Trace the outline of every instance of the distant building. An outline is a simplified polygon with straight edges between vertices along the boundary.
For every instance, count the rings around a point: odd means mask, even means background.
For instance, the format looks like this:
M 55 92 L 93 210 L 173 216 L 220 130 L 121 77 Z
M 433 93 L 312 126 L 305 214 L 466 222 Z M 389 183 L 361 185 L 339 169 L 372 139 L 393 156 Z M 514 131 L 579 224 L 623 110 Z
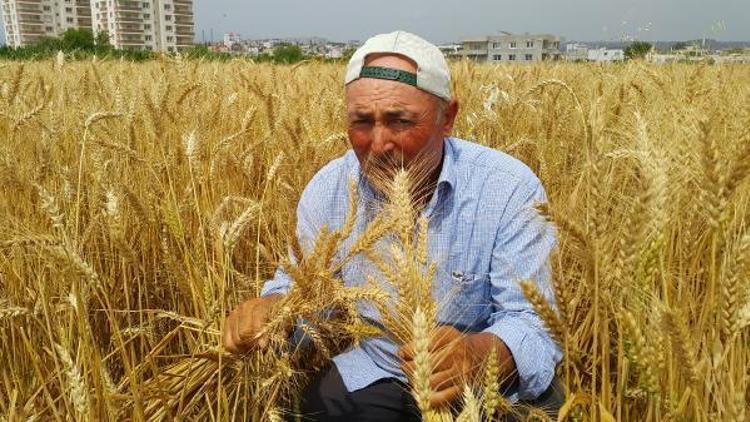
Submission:
M 678 54 L 682 54 L 688 56 L 702 56 L 710 54 L 709 50 L 701 46 L 694 44 L 684 46 L 686 47 L 677 51 Z
M 328 51 L 323 55 L 327 58 L 332 59 L 339 59 L 343 57 L 343 54 L 345 50 L 345 46 L 343 44 L 341 45 L 331 45 L 328 49 Z
M 43 37 L 57 37 L 70 28 L 92 28 L 91 7 L 89 0 L 69 0 L 64 2 L 55 0 L 0 0 L 0 9 L 8 46 L 15 48 L 30 45 L 38 41 Z
M 231 32 L 225 34 L 223 40 L 224 45 L 228 50 L 232 50 L 234 46 L 240 43 L 241 39 L 240 35 L 236 33 Z
M 716 56 L 712 57 L 714 63 L 721 64 L 731 63 L 736 64 L 750 64 L 750 52 L 746 53 L 733 53 Z
M 561 37 L 549 34 L 514 34 L 506 32 L 496 35 L 491 35 L 463 40 L 460 56 L 472 60 L 480 62 L 507 63 L 518 63 L 559 60 L 563 57 L 560 50 Z
M 677 54 L 664 54 L 658 53 L 651 51 L 645 55 L 645 60 L 650 63 L 659 64 L 663 64 L 667 63 L 676 62 L 680 60 L 682 56 Z
M 730 53 L 726 52 L 706 53 L 698 55 L 686 53 L 683 49 L 669 54 L 658 53 L 653 51 L 646 54 L 645 59 L 648 63 L 661 64 L 676 62 L 702 63 L 713 64 L 741 64 L 750 63 L 750 53 Z M 687 50 L 688 52 L 695 50 Z
M 262 47 L 265 49 L 272 49 L 277 45 L 282 43 L 282 41 L 277 39 L 273 39 L 269 40 L 266 40 L 262 42 Z
M 567 61 L 588 61 L 588 56 L 589 48 L 587 45 L 579 43 L 572 43 L 565 45 L 565 52 L 564 56 Z
M 110 35 L 110 43 L 117 48 L 143 49 L 158 51 L 173 51 L 183 49 L 193 44 L 194 35 L 193 0 L 147 0 L 143 1 L 127 0 L 0 0 L 0 6 L 8 45 L 12 47 L 26 46 L 35 43 L 43 36 L 52 37 L 59 36 L 68 28 L 83 29 L 91 29 L 96 34 L 105 31 Z
M 110 43 L 117 48 L 126 49 L 136 49 L 158 51 L 180 51 L 193 45 L 194 31 L 193 0 L 155 0 L 145 1 L 123 0 L 112 1 L 92 0 L 91 5 L 94 32 L 108 31 L 110 38 Z
M 587 59 L 592 62 L 605 63 L 621 61 L 625 60 L 624 50 L 620 49 L 614 49 L 601 48 L 597 49 L 589 49 Z
M 461 52 L 463 47 L 462 44 L 444 44 L 442 45 L 438 45 L 438 49 L 443 53 L 446 58 L 460 58 Z
M 602 63 L 616 62 L 625 60 L 624 50 L 620 49 L 596 48 L 590 48 L 588 45 L 579 43 L 572 43 L 565 45 L 564 57 L 568 61 L 584 61 Z

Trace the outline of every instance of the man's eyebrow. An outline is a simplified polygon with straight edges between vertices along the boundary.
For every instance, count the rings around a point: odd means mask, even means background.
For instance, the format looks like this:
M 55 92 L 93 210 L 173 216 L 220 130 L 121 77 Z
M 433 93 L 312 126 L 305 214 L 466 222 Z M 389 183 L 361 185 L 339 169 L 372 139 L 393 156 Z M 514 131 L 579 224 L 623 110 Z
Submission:
M 372 117 L 372 112 L 364 110 L 355 110 L 348 113 L 348 117 L 351 118 L 368 118 Z
M 415 114 L 405 109 L 394 109 L 390 110 L 386 110 L 384 114 L 385 114 L 386 117 L 391 119 L 396 118 L 413 118 Z
M 414 118 L 417 114 L 406 109 L 398 108 L 393 109 L 388 109 L 384 111 L 385 117 L 389 119 L 400 118 Z M 372 118 L 374 113 L 369 110 L 354 110 L 348 113 L 348 117 L 352 119 L 361 118 Z

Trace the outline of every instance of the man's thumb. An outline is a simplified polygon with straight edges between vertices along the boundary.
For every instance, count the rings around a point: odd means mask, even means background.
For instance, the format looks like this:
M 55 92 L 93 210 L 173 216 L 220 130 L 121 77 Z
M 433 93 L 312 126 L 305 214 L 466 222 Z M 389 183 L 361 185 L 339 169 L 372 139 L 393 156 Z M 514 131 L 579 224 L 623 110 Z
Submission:
M 267 347 L 268 347 L 268 338 L 266 335 L 262 335 L 258 340 L 257 343 L 259 347 L 259 348 L 264 349 Z

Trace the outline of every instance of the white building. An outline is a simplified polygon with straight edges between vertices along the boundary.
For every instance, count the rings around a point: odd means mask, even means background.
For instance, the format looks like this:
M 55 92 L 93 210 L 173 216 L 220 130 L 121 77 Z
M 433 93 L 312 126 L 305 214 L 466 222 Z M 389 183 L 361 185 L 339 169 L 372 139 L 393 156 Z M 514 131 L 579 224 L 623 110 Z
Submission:
M 240 35 L 236 33 L 231 32 L 225 34 L 223 40 L 224 45 L 227 49 L 232 50 L 233 46 L 237 44 L 241 43 L 241 39 Z
M 462 44 L 441 44 L 443 45 L 438 45 L 438 49 L 443 53 L 446 58 L 458 58 L 462 49 Z
M 738 64 L 736 63 L 746 64 L 750 64 L 750 53 L 745 54 L 739 53 L 733 53 L 735 54 L 717 55 L 712 57 L 715 63 L 720 64 L 727 63 L 731 63 Z
M 588 60 L 588 56 L 589 48 L 587 45 L 579 43 L 571 43 L 565 45 L 565 56 L 566 60 L 571 61 L 584 61 Z
M 587 59 L 592 62 L 605 63 L 611 62 L 624 61 L 625 57 L 624 50 L 620 49 L 612 49 L 600 48 L 598 49 L 589 49 Z
M 57 37 L 70 28 L 92 28 L 91 13 L 91 6 L 89 0 L 0 0 L 0 9 L 5 30 L 7 44 L 11 47 L 23 47 L 34 43 L 43 37 Z
M 338 59 L 342 57 L 343 57 L 344 50 L 344 46 L 338 45 L 336 46 L 331 46 L 325 54 L 324 56 L 327 58 L 332 59 Z
M 110 43 L 117 48 L 130 49 L 139 49 L 157 51 L 176 51 L 192 46 L 194 37 L 194 28 L 192 0 L 148 0 L 144 1 L 126 0 L 91 0 L 91 6 L 94 32 L 107 31 L 110 37 Z
M 0 9 L 6 34 L 7 44 L 12 47 L 21 47 L 35 43 L 42 37 L 53 37 L 61 35 L 68 28 L 91 29 L 96 33 L 107 31 L 110 36 L 110 43 L 117 48 L 128 48 L 161 51 L 176 51 L 192 45 L 194 37 L 194 28 L 192 0 L 0 0 Z
M 562 57 L 560 49 L 562 38 L 551 34 L 513 34 L 506 31 L 500 34 L 467 39 L 463 40 L 460 56 L 479 62 L 486 62 L 525 63 L 541 61 L 551 61 L 558 60 Z

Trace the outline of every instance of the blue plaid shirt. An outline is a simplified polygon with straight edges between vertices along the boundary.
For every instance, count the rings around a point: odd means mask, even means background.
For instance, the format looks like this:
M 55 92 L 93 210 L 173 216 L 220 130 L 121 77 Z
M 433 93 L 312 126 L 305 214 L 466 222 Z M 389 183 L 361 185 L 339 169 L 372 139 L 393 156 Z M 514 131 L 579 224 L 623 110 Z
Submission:
M 511 401 L 535 398 L 548 388 L 562 354 L 547 332 L 542 321 L 522 294 L 518 281 L 534 280 L 543 294 L 554 306 L 554 295 L 551 289 L 549 256 L 555 244 L 555 231 L 534 208 L 535 203 L 547 201 L 544 189 L 532 171 L 521 162 L 499 151 L 453 137 L 445 139 L 443 162 L 435 193 L 422 213 L 428 217 L 428 246 L 430 257 L 439 267 L 433 283 L 433 295 L 439 304 L 438 321 L 469 332 L 489 332 L 499 337 L 513 354 L 519 380 L 505 393 Z M 359 181 L 359 215 L 351 240 L 363 230 L 375 212 L 371 202 L 375 194 L 359 175 L 359 161 L 350 149 L 345 155 L 330 162 L 315 175 L 302 194 L 297 211 L 297 234 L 303 247 L 311 245 L 323 225 L 335 230 L 344 224 L 348 208 L 349 181 L 352 177 Z M 360 344 L 334 357 L 334 362 L 348 390 L 355 391 L 383 378 L 396 378 L 406 382 L 397 354 L 398 346 L 384 336 L 364 339 Z M 374 268 L 365 258 L 358 258 L 346 265 L 341 274 L 345 286 L 361 286 Z M 261 295 L 287 293 L 291 280 L 280 268 L 273 278 L 264 284 Z M 366 318 L 378 322 L 379 316 L 374 307 L 362 304 L 359 311 Z

